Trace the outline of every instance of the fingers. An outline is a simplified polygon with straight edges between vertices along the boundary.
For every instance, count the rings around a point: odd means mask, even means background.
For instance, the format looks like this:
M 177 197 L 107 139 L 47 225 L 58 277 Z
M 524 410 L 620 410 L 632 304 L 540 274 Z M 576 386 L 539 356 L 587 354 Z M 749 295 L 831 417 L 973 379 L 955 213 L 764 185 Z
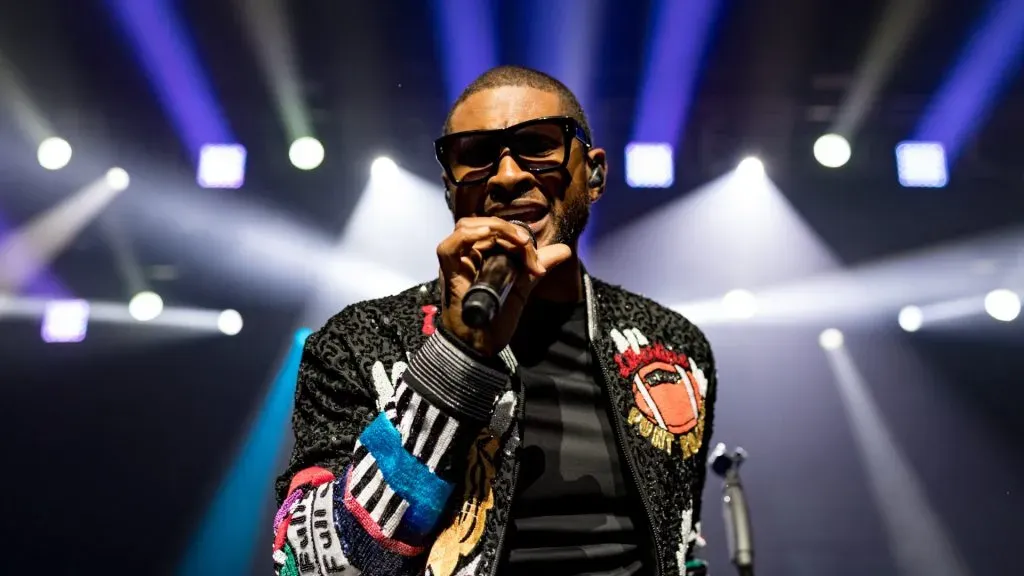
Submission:
M 545 269 L 550 269 L 569 259 L 572 255 L 572 249 L 567 245 L 562 243 L 558 243 L 542 247 L 536 251 L 536 256 L 539 266 Z
M 457 224 L 454 232 L 439 244 L 436 251 L 443 268 L 447 262 L 449 267 L 457 266 L 466 267 L 475 270 L 482 260 L 483 254 L 497 247 L 506 252 L 520 256 L 527 269 L 534 275 L 543 275 L 547 270 L 538 262 L 537 251 L 533 246 L 531 234 L 522 227 L 497 218 L 462 218 Z
M 517 295 L 525 300 L 533 285 L 545 275 L 547 271 L 569 259 L 572 255 L 572 249 L 566 244 L 559 243 L 541 247 L 536 250 L 531 250 L 531 255 L 534 259 L 534 269 L 541 272 L 533 272 L 530 277 L 521 277 L 516 280 Z
M 519 245 L 524 245 L 532 242 L 532 237 L 529 231 L 520 226 L 499 218 L 489 217 L 467 217 L 459 220 L 456 224 L 456 231 L 483 228 L 493 231 L 496 237 L 504 239 Z

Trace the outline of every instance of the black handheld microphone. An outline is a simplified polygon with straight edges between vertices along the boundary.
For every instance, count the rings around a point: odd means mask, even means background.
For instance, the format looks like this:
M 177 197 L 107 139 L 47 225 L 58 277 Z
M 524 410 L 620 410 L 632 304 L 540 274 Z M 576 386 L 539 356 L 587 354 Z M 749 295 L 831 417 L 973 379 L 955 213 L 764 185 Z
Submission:
M 516 258 L 504 252 L 495 252 L 485 257 L 476 279 L 462 299 L 462 320 L 469 327 L 475 329 L 483 329 L 488 327 L 500 311 L 517 276 L 519 264 Z M 536 248 L 536 238 L 528 225 L 518 220 L 509 220 L 510 223 L 520 226 L 527 230 Z

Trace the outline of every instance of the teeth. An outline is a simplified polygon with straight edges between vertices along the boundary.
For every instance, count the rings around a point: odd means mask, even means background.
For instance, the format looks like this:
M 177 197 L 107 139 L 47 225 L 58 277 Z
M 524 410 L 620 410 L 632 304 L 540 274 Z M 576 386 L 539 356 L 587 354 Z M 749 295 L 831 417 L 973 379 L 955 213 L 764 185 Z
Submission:
M 533 222 L 538 221 L 546 215 L 546 211 L 534 210 L 528 211 L 512 212 L 501 214 L 500 217 L 507 220 L 520 220 L 526 222 Z

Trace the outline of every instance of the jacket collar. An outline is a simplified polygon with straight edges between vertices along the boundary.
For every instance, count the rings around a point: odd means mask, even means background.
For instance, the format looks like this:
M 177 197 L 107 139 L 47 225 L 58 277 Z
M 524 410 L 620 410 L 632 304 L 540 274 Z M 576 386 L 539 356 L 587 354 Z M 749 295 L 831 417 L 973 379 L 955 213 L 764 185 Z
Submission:
M 587 321 L 588 337 L 591 342 L 597 341 L 599 335 L 599 322 L 596 299 L 594 293 L 593 283 L 589 274 L 583 271 L 583 281 L 587 310 Z

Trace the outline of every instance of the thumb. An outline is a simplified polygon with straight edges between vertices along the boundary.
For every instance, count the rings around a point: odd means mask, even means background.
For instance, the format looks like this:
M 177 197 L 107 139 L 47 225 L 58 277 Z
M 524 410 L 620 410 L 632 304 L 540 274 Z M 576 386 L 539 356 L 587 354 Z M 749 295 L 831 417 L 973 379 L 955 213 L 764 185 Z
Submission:
M 567 260 L 572 256 L 572 251 L 570 247 L 562 242 L 556 244 L 548 245 L 537 249 L 537 258 L 538 262 L 545 270 L 549 270 Z

